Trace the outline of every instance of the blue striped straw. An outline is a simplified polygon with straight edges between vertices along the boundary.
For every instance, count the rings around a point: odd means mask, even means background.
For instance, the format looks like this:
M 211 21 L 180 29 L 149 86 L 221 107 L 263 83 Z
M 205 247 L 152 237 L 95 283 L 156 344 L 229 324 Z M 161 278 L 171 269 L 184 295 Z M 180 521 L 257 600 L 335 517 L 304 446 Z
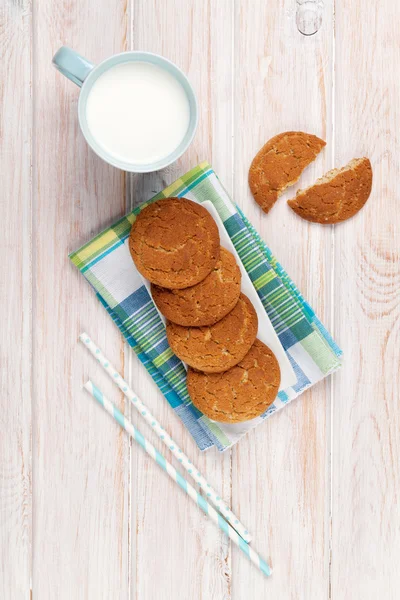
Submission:
M 97 360 L 101 366 L 111 379 L 120 389 L 138 412 L 140 416 L 155 432 L 163 443 L 175 457 L 187 472 L 205 493 L 208 501 L 222 514 L 224 518 L 238 533 L 248 544 L 252 540 L 249 532 L 236 515 L 232 511 L 229 506 L 219 495 L 179 446 L 162 426 L 155 417 L 118 372 L 110 361 L 105 356 L 100 349 L 86 333 L 82 333 L 79 338 L 84 345 Z
M 201 509 L 204 513 L 210 517 L 218 526 L 240 549 L 247 557 L 252 562 L 267 576 L 271 576 L 271 570 L 269 566 L 241 537 L 230 525 L 189 483 L 165 458 L 161 453 L 157 451 L 154 447 L 129 420 L 125 418 L 115 405 L 103 395 L 101 391 L 90 380 L 83 386 L 98 402 L 118 423 L 133 438 L 134 438 L 145 451 L 179 486 Z

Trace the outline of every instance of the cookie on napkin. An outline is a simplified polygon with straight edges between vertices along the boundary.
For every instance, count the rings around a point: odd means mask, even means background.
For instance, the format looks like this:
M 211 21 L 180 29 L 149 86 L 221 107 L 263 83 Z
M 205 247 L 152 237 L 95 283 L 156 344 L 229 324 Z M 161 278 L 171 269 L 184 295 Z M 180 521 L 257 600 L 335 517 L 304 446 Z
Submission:
M 184 362 L 198 370 L 210 373 L 219 373 L 227 370 L 241 361 L 250 349 L 256 337 L 258 328 L 258 320 L 256 311 L 247 296 L 241 293 L 238 301 L 232 311 L 222 319 L 213 325 L 204 327 L 185 327 L 169 322 L 166 327 L 168 342 L 174 353 Z
M 182 198 L 165 198 L 150 204 L 141 211 L 132 225 L 129 242 L 130 253 L 139 272 L 151 282 L 160 286 L 172 289 L 185 288 L 196 284 L 203 280 L 213 269 L 219 257 L 220 242 L 218 229 L 214 220 L 208 211 L 198 203 Z
M 178 290 L 172 290 L 154 285 L 151 286 L 152 297 L 160 312 L 171 322 L 184 326 L 201 326 L 212 325 L 228 314 L 234 307 L 239 299 L 241 282 L 241 273 L 234 256 L 227 250 L 221 246 L 220 251 L 220 257 L 210 274 L 197 285 Z
M 259 151 L 252 162 L 249 171 L 249 185 L 254 198 L 266 214 L 286 188 L 297 182 L 303 170 L 311 163 L 326 144 L 326 142 L 312 134 L 301 132 L 288 131 L 277 135 L 269 140 Z
M 257 338 L 250 350 L 238 364 L 224 373 L 202 373 L 189 368 L 187 376 L 187 388 L 194 405 L 209 418 L 216 421 L 232 423 L 250 420 L 264 413 L 274 400 L 278 392 L 280 383 L 280 370 L 278 361 L 270 349 Z
M 372 186 L 372 171 L 371 164 L 368 158 L 364 157 L 351 160 L 347 165 L 340 169 L 334 169 L 328 172 L 313 185 L 303 190 L 298 191 L 295 198 L 288 201 L 289 206 L 300 216 L 308 221 L 326 224 L 334 224 L 348 219 L 356 214 L 365 204 L 370 194 Z

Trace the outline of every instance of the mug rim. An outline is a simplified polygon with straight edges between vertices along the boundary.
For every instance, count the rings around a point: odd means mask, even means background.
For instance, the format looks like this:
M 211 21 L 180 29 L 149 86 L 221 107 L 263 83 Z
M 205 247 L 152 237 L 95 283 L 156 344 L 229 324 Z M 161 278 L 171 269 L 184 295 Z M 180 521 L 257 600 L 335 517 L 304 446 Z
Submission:
M 193 87 L 185 73 L 172 61 L 161 55 L 146 51 L 134 50 L 115 54 L 95 65 L 83 82 L 79 96 L 78 105 L 78 118 L 80 127 L 85 139 L 95 154 L 109 164 L 124 171 L 134 173 L 147 173 L 157 171 L 168 166 L 180 158 L 192 142 L 198 126 L 198 103 Z M 152 64 L 156 64 L 162 68 L 168 65 L 169 71 L 180 83 L 184 82 L 184 91 L 188 98 L 190 106 L 190 120 L 188 129 L 180 145 L 171 153 L 165 157 L 153 163 L 137 164 L 126 162 L 115 157 L 100 146 L 90 131 L 86 119 L 86 105 L 89 92 L 93 84 L 101 74 L 116 64 L 121 64 L 125 62 L 136 62 L 141 59 Z M 150 57 L 155 58 L 157 61 L 149 61 Z M 103 72 L 99 72 L 103 67 Z

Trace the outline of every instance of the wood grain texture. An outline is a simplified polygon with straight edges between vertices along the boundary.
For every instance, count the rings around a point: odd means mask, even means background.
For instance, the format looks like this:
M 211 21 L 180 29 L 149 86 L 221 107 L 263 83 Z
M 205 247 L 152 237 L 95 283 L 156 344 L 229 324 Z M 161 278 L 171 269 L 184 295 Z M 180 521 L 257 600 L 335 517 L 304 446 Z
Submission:
M 248 169 L 254 155 L 269 138 L 282 131 L 299 130 L 318 135 L 327 141 L 327 147 L 303 175 L 299 183 L 306 186 L 331 166 L 332 156 L 331 152 L 332 24 L 332 3 L 325 2 L 323 26 L 317 36 L 306 38 L 299 33 L 296 26 L 294 1 L 287 0 L 279 2 L 239 2 L 235 17 L 235 74 L 234 118 L 235 128 L 233 193 L 235 198 L 325 323 L 329 321 L 331 231 L 323 228 L 314 228 L 291 213 L 285 202 L 294 192 L 292 187 L 281 197 L 267 216 L 263 213 L 250 194 L 247 179 Z M 329 414 L 330 400 L 329 383 L 321 383 L 252 432 L 233 449 L 233 503 L 239 507 L 242 519 L 249 523 L 250 531 L 256 532 L 255 543 L 270 560 L 275 572 L 268 582 L 233 550 L 232 569 L 233 573 L 232 598 L 238 600 L 245 597 L 254 598 L 321 600 L 329 596 Z
M 0 597 L 18 600 L 28 598 L 30 592 L 32 527 L 31 416 L 31 335 L 32 328 L 31 311 L 32 304 L 31 285 L 31 140 L 31 3 L 27 0 L 16 4 L 0 4 L 0 67 L 2 75 L 0 90 L 0 161 L 2 172 L 0 203 L 0 215 L 2 226 L 0 238 L 0 305 L 2 310 L 0 329 L 0 576 Z
M 125 435 L 81 388 L 89 376 L 112 398 L 116 398 L 115 390 L 92 358 L 77 341 L 80 332 L 85 329 L 110 354 L 118 368 L 123 369 L 123 344 L 120 336 L 83 278 L 70 264 L 67 254 L 125 212 L 124 174 L 106 165 L 90 151 L 79 130 L 77 115 L 78 88 L 61 76 L 51 65 L 51 57 L 61 44 L 67 43 L 95 62 L 125 48 L 127 18 L 124 4 L 103 4 L 100 11 L 96 1 L 54 3 L 49 0 L 42 0 L 34 4 L 34 160 L 33 184 L 34 244 L 33 427 L 33 597 L 39 599 L 127 598 L 128 592 L 128 539 L 129 445 Z
M 199 102 L 199 126 L 194 143 L 178 162 L 161 172 L 152 175 L 131 177 L 129 189 L 131 206 L 147 199 L 204 159 L 211 161 L 229 185 L 231 180 L 232 166 L 231 137 L 232 133 L 231 92 L 232 81 L 231 76 L 232 14 L 230 1 L 210 2 L 173 3 L 168 0 L 141 2 L 132 0 L 132 34 L 131 47 L 160 53 L 177 63 L 188 75 L 196 91 Z M 132 447 L 132 598 L 166 597 L 176 600 L 213 599 L 224 600 L 230 598 L 231 582 L 229 546 L 223 535 L 176 487 L 163 473 L 155 473 L 152 461 Z M 173 437 L 226 500 L 230 503 L 230 453 L 222 455 L 212 450 L 203 455 L 199 453 L 195 444 L 164 398 L 156 392 L 154 384 L 144 373 L 137 359 L 129 354 L 130 381 L 135 381 L 135 388 L 161 422 L 166 423 Z M 136 415 L 131 416 L 136 423 Z
M 372 600 L 376 598 L 396 599 L 399 595 L 400 523 L 400 290 L 400 224 L 398 203 L 400 131 L 399 80 L 395 75 L 400 65 L 400 44 L 398 33 L 400 6 L 387 0 L 376 5 L 359 1 L 337 5 L 336 14 L 336 154 L 335 161 L 339 166 L 354 156 L 369 156 L 374 174 L 372 194 L 364 209 L 353 219 L 335 229 L 335 329 L 346 354 L 346 363 L 334 381 L 332 559 L 332 598 Z M 354 28 L 356 21 L 361 27 Z
M 133 0 L 117 2 L 28 0 L 6 0 L 0 7 L 0 160 L 2 165 L 0 302 L 3 310 L 0 334 L 0 598 L 16 599 L 237 600 L 359 600 L 397 600 L 400 583 L 400 393 L 400 221 L 398 215 L 399 129 L 400 6 L 388 0 L 377 3 L 324 1 L 320 31 L 306 38 L 297 31 L 295 1 L 205 0 Z M 345 351 L 344 368 L 331 380 L 321 383 L 250 434 L 229 453 L 201 453 L 129 348 L 81 276 L 70 264 L 66 254 L 204 159 L 209 160 L 232 196 L 245 212 Z M 51 67 L 51 56 L 64 42 L 95 62 L 128 48 L 159 52 L 177 63 L 189 76 L 199 97 L 200 126 L 193 144 L 178 162 L 159 173 L 127 176 L 105 164 L 88 149 L 78 128 L 77 114 L 78 89 Z M 90 376 L 111 399 L 119 401 L 114 387 L 76 339 L 83 329 L 91 334 L 198 467 L 238 513 L 253 535 L 255 548 L 270 561 L 275 571 L 270 581 L 263 578 L 150 460 L 81 389 Z M 305 223 L 285 205 L 295 188 L 287 192 L 265 216 L 250 196 L 246 171 L 255 153 L 270 136 L 292 128 L 320 135 L 328 146 L 302 176 L 298 186 L 305 187 L 329 169 L 362 154 L 370 157 L 375 175 L 371 199 L 355 218 L 334 228 Z M 164 451 L 128 405 L 124 409 L 159 449 Z

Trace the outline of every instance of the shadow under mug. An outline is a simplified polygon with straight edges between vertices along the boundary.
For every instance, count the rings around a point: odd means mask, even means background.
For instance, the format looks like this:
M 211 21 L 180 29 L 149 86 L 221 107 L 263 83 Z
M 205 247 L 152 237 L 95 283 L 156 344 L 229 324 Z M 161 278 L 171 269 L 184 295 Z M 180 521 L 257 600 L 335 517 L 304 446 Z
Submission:
M 114 55 L 100 63 L 96 66 L 67 46 L 62 46 L 53 57 L 53 65 L 64 75 L 81 88 L 78 105 L 78 115 L 80 127 L 87 142 L 98 156 L 110 164 L 125 171 L 139 173 L 152 172 L 163 168 L 173 163 L 184 153 L 192 141 L 197 127 L 198 113 L 196 97 L 193 89 L 185 74 L 173 63 L 167 59 L 154 53 L 138 51 L 129 51 Z M 169 72 L 182 86 L 188 98 L 190 111 L 190 117 L 188 129 L 183 139 L 176 149 L 168 155 L 155 162 L 147 164 L 135 164 L 120 160 L 102 148 L 91 133 L 87 124 L 86 111 L 87 98 L 94 83 L 103 73 L 117 65 L 128 62 L 146 62 L 162 68 Z

